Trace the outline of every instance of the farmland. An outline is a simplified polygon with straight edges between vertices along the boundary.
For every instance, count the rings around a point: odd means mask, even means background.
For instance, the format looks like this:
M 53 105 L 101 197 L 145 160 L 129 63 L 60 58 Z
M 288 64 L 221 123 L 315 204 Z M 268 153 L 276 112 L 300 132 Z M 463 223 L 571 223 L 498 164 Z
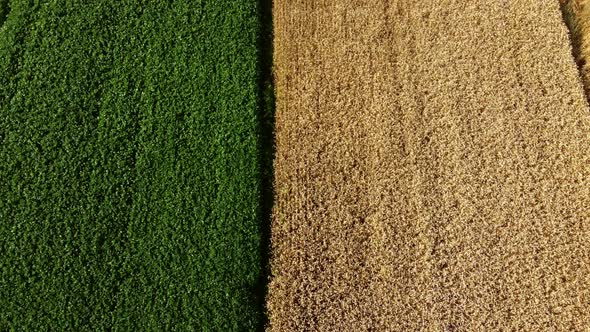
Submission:
M 0 270 L 0 329 L 53 330 L 186 330 L 197 327 L 206 330 L 252 330 L 262 323 L 263 238 L 262 177 L 262 144 L 259 44 L 261 24 L 257 1 L 89 1 L 63 0 L 41 1 L 11 0 L 0 5 L 0 165 L 0 251 L 3 257 Z
M 590 324 L 590 66 L 590 5 L 588 0 L 445 1 L 361 0 L 0 0 L 0 331 L 306 331 L 584 331 Z
M 351 1 L 276 0 L 274 14 L 276 91 L 277 98 L 276 119 L 275 204 L 273 209 L 271 276 L 268 300 L 270 331 L 584 331 L 590 324 L 590 209 L 590 113 L 558 2 L 531 0 L 510 1 L 480 0 L 467 3 L 459 0 L 410 2 L 393 0 Z

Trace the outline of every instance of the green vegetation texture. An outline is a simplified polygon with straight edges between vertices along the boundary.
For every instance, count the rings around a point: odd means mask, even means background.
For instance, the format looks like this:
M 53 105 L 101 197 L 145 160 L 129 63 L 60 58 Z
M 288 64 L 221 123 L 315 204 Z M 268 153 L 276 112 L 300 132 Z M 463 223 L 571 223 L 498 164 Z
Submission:
M 264 102 L 260 92 L 259 35 L 261 26 L 257 0 L 0 0 L 0 330 L 139 331 L 191 330 L 204 331 L 237 331 L 259 329 L 263 320 L 264 234 L 261 206 L 260 107 Z

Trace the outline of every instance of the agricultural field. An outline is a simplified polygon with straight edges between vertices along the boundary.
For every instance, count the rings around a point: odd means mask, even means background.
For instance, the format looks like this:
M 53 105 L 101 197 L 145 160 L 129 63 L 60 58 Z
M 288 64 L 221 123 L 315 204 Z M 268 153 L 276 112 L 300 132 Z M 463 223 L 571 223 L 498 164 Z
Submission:
M 268 299 L 269 331 L 586 331 L 590 323 L 590 113 L 558 1 L 520 0 L 507 2 L 494 0 L 402 1 L 395 0 L 351 1 L 276 0 L 274 13 L 276 113 L 275 205 L 273 209 L 271 276 Z
M 0 237 L 0 330 L 173 330 L 236 331 L 256 329 L 263 325 L 264 275 L 264 175 L 271 171 L 263 169 L 269 153 L 265 143 L 263 103 L 260 40 L 262 31 L 261 8 L 256 0 L 225 1 L 49 0 L 44 1 L 5 0 L 0 3 Z
M 0 331 L 344 331 L 587 331 L 590 321 L 590 25 L 590 0 L 455 0 L 414 2 L 401 0 L 0 0 Z

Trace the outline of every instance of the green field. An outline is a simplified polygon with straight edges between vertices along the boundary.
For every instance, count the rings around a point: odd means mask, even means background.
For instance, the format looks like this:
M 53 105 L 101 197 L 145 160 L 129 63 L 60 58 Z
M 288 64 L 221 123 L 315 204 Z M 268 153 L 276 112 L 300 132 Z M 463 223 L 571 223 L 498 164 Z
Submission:
M 265 191 L 268 157 L 261 88 L 262 71 L 260 44 L 263 27 L 260 4 L 255 0 L 93 0 L 4 0 L 0 7 L 0 95 L 0 330 L 190 330 L 221 331 L 252 330 L 262 327 L 265 265 Z

